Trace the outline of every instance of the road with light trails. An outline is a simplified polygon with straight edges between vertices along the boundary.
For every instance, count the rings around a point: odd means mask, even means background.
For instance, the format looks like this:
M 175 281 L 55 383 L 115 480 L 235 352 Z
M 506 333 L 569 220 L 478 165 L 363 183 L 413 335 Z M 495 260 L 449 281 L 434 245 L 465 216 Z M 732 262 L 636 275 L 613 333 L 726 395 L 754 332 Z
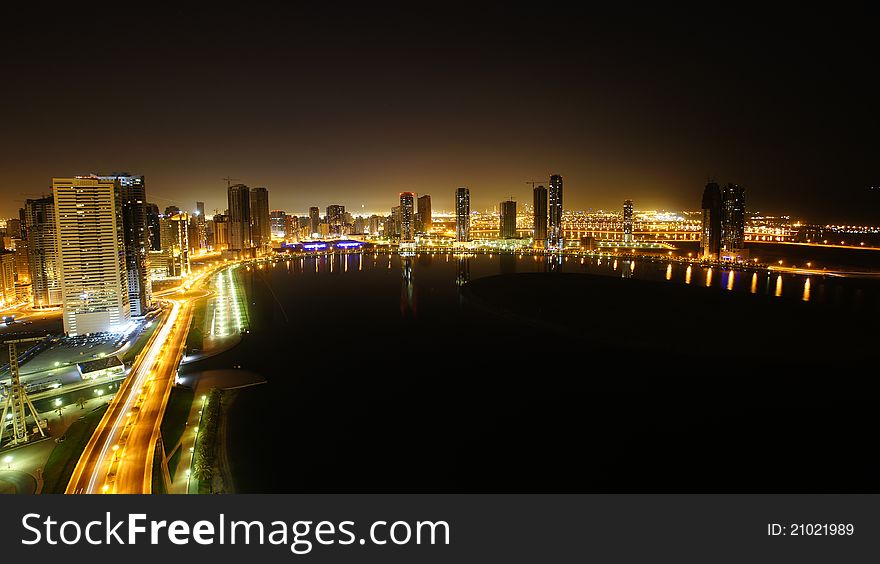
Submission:
M 211 270 L 188 280 L 177 291 L 181 296 L 167 300 L 171 305 L 170 311 L 135 362 L 129 374 L 83 452 L 67 486 L 66 493 L 151 493 L 153 460 L 163 416 L 184 350 L 193 310 L 192 302 L 209 294 L 204 289 L 183 293 L 192 286 L 210 278 Z

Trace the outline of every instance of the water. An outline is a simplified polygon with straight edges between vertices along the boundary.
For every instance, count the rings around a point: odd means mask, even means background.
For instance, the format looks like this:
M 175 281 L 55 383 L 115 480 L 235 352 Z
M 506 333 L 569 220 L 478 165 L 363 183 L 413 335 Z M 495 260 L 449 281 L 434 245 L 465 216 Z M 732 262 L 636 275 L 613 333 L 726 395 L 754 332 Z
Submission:
M 380 253 L 299 258 L 237 270 L 248 299 L 250 332 L 233 350 L 187 367 L 191 370 L 237 366 L 263 374 L 270 383 L 240 392 L 229 414 L 229 448 L 239 492 L 757 491 L 874 489 L 877 460 L 865 443 L 874 438 L 876 397 L 840 387 L 846 376 L 810 371 L 795 358 L 777 358 L 782 369 L 765 370 L 767 358 L 740 360 L 738 353 L 790 333 L 841 334 L 823 325 L 827 315 L 851 316 L 880 310 L 880 286 L 875 281 L 707 268 L 678 262 L 570 257 L 560 262 L 528 256 L 478 256 L 466 259 L 444 254 L 403 258 Z M 536 303 L 536 322 L 492 313 L 473 305 L 463 284 L 497 274 L 551 272 L 599 274 L 624 281 L 571 300 L 571 318 Z M 694 325 L 683 309 L 700 318 L 729 294 L 770 321 L 747 319 L 715 339 L 708 328 Z M 634 312 L 621 314 L 621 300 L 633 301 Z M 659 289 L 658 298 L 637 299 Z M 560 317 L 572 331 L 558 330 Z M 513 303 L 529 301 L 514 292 Z

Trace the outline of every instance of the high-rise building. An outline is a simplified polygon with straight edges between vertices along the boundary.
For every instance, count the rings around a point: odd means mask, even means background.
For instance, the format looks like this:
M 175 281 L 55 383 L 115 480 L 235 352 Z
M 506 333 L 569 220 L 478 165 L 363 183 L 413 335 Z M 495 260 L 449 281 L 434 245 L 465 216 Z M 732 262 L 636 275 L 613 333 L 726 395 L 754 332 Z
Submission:
M 194 214 L 194 218 L 196 223 L 197 241 L 197 245 L 193 245 L 193 248 L 196 248 L 201 251 L 207 251 L 208 247 L 207 226 L 207 221 L 208 219 L 205 213 L 205 206 L 204 202 L 196 201 L 196 210 Z
M 470 200 L 469 189 L 465 187 L 461 187 L 456 190 L 455 202 L 456 218 L 456 242 L 465 242 L 470 241 Z
M 126 267 L 128 282 L 129 303 L 132 317 L 144 316 L 151 307 L 152 295 L 152 287 L 147 265 L 147 252 L 150 247 L 147 206 L 145 192 L 145 180 L 143 176 L 134 176 L 127 173 L 116 173 L 106 176 L 99 176 L 99 181 L 118 182 L 122 201 L 122 213 L 124 236 Z
M 560 249 L 564 247 L 562 226 L 563 206 L 563 179 L 559 174 L 550 176 L 548 195 L 548 247 Z
M 721 195 L 721 247 L 722 251 L 732 252 L 744 249 L 745 215 L 745 200 L 744 189 L 738 185 L 729 183 L 723 189 Z
M 175 205 L 170 205 L 165 208 L 164 213 L 165 216 L 171 216 L 177 214 L 181 211 L 179 207 Z
M 228 249 L 229 241 L 229 223 L 226 215 L 216 214 L 213 218 L 213 226 L 214 240 L 213 245 L 215 251 L 222 251 Z
M 414 213 L 415 194 L 411 192 L 402 192 L 399 194 L 400 208 L 400 238 L 402 242 L 410 242 L 414 241 L 415 228 L 414 221 Z
M 432 214 L 431 195 L 423 195 L 418 197 L 417 204 L 418 210 L 419 226 L 418 231 L 426 233 L 430 231 L 433 225 L 432 218 Z
M 299 217 L 295 215 L 285 215 L 285 224 L 284 237 L 286 238 L 299 240 L 300 225 Z
M 702 200 L 701 254 L 704 259 L 715 259 L 720 258 L 721 244 L 721 216 L 722 200 L 720 187 L 716 182 L 710 181 L 705 185 Z
M 624 242 L 628 244 L 632 242 L 633 238 L 633 201 L 628 199 L 624 201 L 623 208 L 623 224 Z
M 271 228 L 271 236 L 274 238 L 280 238 L 282 239 L 287 237 L 287 216 L 285 212 L 281 210 L 271 210 L 269 216 Z
M 376 236 L 380 233 L 380 226 L 382 223 L 382 218 L 378 215 L 375 214 L 370 216 L 369 221 L 368 227 L 369 235 Z
M 52 179 L 58 247 L 58 257 L 62 294 L 64 331 L 71 336 L 101 332 L 118 332 L 126 329 L 130 322 L 130 312 L 121 190 L 118 181 L 88 177 L 56 178 Z
M 250 191 L 251 232 L 252 234 L 253 245 L 259 254 L 265 254 L 271 251 L 271 230 L 268 191 L 265 187 L 257 187 Z
M 342 205 L 329 205 L 326 209 L 326 215 L 325 220 L 328 225 L 330 235 L 342 235 L 345 222 L 345 207 Z
M 251 206 L 250 190 L 248 186 L 241 184 L 236 184 L 228 187 L 228 209 L 229 237 L 228 250 L 242 256 L 246 256 L 252 253 L 254 245 L 252 233 Z
M 320 212 L 318 207 L 309 207 L 309 235 L 312 236 L 319 232 L 320 218 Z
M 548 210 L 548 193 L 546 187 L 540 185 L 533 188 L 533 207 L 534 223 L 533 242 L 536 247 L 542 247 L 546 246 L 548 234 L 547 230 Z
M 53 307 L 62 305 L 62 297 L 58 256 L 57 228 L 55 218 L 54 197 L 50 196 L 43 198 L 25 200 L 25 218 L 28 241 L 28 256 L 32 287 L 33 303 L 35 307 Z
M 517 206 L 515 201 L 511 200 L 500 202 L 500 214 L 499 218 L 500 222 L 500 238 L 507 239 L 517 238 L 516 226 Z
M 190 271 L 190 253 L 192 246 L 189 237 L 192 231 L 190 227 L 191 219 L 187 213 L 181 213 L 161 218 L 162 252 L 166 256 L 167 276 L 172 277 L 180 277 L 188 275 Z
M 0 249 L 0 307 L 5 307 L 17 303 L 15 284 L 15 253 L 4 249 Z
M 150 250 L 155 251 L 160 251 L 161 247 L 160 224 L 159 225 L 160 214 L 157 204 L 147 203 L 146 208 L 147 222 L 149 234 Z

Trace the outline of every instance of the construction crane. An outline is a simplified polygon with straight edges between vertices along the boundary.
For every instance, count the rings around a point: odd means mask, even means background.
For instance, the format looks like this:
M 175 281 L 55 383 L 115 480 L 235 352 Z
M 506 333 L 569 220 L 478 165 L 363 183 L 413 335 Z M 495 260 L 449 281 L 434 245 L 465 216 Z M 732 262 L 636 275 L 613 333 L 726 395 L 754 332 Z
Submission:
M 531 185 L 532 189 L 534 190 L 536 184 L 540 184 L 544 181 L 537 181 L 531 180 L 533 181 L 526 181 L 526 185 L 527 184 Z
M 227 187 L 228 189 L 231 185 L 231 182 L 236 181 L 236 182 L 242 180 L 237 178 L 235 178 L 225 177 L 221 179 L 227 181 Z
M 17 445 L 25 443 L 29 440 L 29 433 L 27 432 L 25 406 L 29 409 L 33 417 L 40 435 L 45 437 L 37 412 L 20 381 L 20 377 L 17 348 L 17 344 L 42 341 L 47 337 L 38 337 L 24 338 L 5 341 L 9 348 L 9 359 L 10 383 L 4 387 L 6 399 L 0 423 L 0 445 L 6 426 L 7 414 L 11 406 L 12 414 L 13 435 L 11 445 Z

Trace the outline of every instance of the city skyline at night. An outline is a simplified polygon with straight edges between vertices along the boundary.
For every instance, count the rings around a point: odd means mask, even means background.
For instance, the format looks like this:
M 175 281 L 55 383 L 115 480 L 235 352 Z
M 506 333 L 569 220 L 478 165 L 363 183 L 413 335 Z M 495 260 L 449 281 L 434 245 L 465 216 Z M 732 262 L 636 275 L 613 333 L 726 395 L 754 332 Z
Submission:
M 265 14 L 236 30 L 234 14 L 182 14 L 173 20 L 147 14 L 127 22 L 127 33 L 143 41 L 118 43 L 110 50 L 80 38 L 61 44 L 43 40 L 72 26 L 101 28 L 102 16 L 79 12 L 40 22 L 39 32 L 25 20 L 0 39 L 8 55 L 3 65 L 16 84 L 0 94 L 6 113 L 0 141 L 0 215 L 12 217 L 25 199 L 47 192 L 50 178 L 98 171 L 136 170 L 150 177 L 151 200 L 162 209 L 203 201 L 207 210 L 224 209 L 223 176 L 272 190 L 275 208 L 301 211 L 345 201 L 350 211 L 386 209 L 398 192 L 442 194 L 464 185 L 473 190 L 472 210 L 490 209 L 511 194 L 522 202 L 532 197 L 527 181 L 565 170 L 567 209 L 613 209 L 626 197 L 653 209 L 697 209 L 691 186 L 709 177 L 734 178 L 750 192 L 750 207 L 819 223 L 872 222 L 880 183 L 875 169 L 877 110 L 862 80 L 869 61 L 868 36 L 855 18 L 842 21 L 803 14 L 767 13 L 764 24 L 752 25 L 733 14 L 705 21 L 678 13 L 568 20 L 545 13 L 526 18 L 512 9 L 508 14 L 472 13 L 467 19 L 450 15 L 398 23 L 393 19 L 330 18 L 314 13 Z M 748 28 L 749 41 L 724 41 Z M 452 201 L 437 198 L 434 208 L 452 210 Z

